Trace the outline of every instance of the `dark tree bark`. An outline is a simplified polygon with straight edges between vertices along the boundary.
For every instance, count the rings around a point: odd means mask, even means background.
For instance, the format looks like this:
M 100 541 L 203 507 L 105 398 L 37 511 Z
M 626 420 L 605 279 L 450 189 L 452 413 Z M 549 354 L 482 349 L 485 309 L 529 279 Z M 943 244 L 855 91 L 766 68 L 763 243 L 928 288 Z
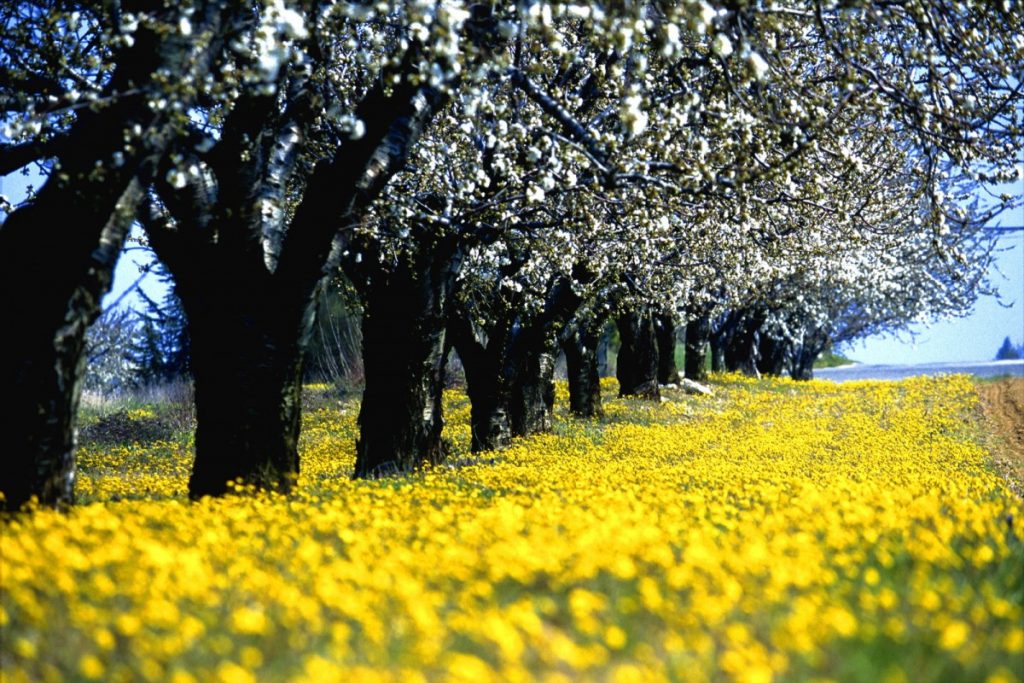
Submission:
M 100 100 L 110 102 L 97 110 L 83 110 L 57 150 L 59 170 L 49 178 L 32 203 L 12 213 L 0 229 L 0 253 L 6 259 L 0 271 L 0 306 L 9 320 L 17 321 L 17 333 L 5 334 L 0 356 L 0 384 L 3 388 L 5 410 L 0 411 L 0 431 L 4 436 L 3 508 L 15 511 L 34 496 L 41 505 L 60 507 L 73 503 L 75 431 L 74 420 L 80 397 L 85 329 L 99 316 L 101 298 L 110 288 L 113 269 L 145 187 L 175 133 L 165 112 L 156 112 L 148 106 L 150 96 L 161 91 L 162 72 L 194 75 L 201 80 L 223 43 L 219 28 L 228 21 L 227 11 L 212 2 L 192 17 L 196 32 L 211 30 L 215 37 L 199 52 L 188 39 L 176 34 L 161 35 L 144 26 L 135 33 L 135 43 L 117 58 L 117 67 Z M 115 154 L 121 154 L 121 164 L 110 163 Z M 133 140 L 135 128 L 146 132 Z
M 510 394 L 509 420 L 512 436 L 525 436 L 550 431 L 554 402 L 554 368 L 558 337 L 563 327 L 580 306 L 581 300 L 573 290 L 571 279 L 561 276 L 556 278 L 546 294 L 541 312 L 532 318 L 522 319 L 512 326 L 503 364 L 506 380 L 511 389 Z M 583 280 L 590 275 L 574 271 L 574 279 Z
M 658 355 L 658 368 L 657 375 L 659 384 L 663 385 L 678 382 L 679 369 L 676 363 L 675 354 L 677 339 L 677 328 L 674 316 L 668 312 L 654 316 L 654 324 Z
M 705 315 L 698 315 L 687 321 L 685 339 L 684 376 L 692 380 L 702 382 L 707 379 L 705 359 L 709 342 L 711 327 L 709 318 Z
M 660 396 L 658 385 L 658 351 L 655 335 L 653 318 L 647 311 L 626 313 L 620 316 L 617 321 L 621 344 L 617 360 L 617 368 L 616 375 L 620 386 L 619 395 L 658 400 Z
M 557 332 L 580 304 L 567 278 L 558 278 L 550 288 L 541 311 L 532 317 L 527 316 L 518 298 L 503 300 L 496 297 L 487 310 L 488 324 L 483 330 L 471 321 L 469 312 L 460 306 L 452 312 L 449 326 L 454 346 L 464 366 L 467 382 L 467 392 L 471 401 L 472 450 L 476 452 L 505 447 L 512 436 L 524 436 L 549 430 L 554 400 L 553 374 Z
M 452 311 L 448 327 L 452 343 L 463 365 L 467 384 L 467 393 L 471 402 L 471 449 L 474 453 L 508 447 L 511 439 L 511 428 L 508 414 L 509 388 L 503 380 L 501 349 L 505 346 L 511 323 L 511 317 L 492 318 L 486 332 L 476 328 L 464 310 Z
M 570 411 L 575 416 L 586 418 L 600 417 L 603 413 L 600 388 L 600 355 L 599 350 L 604 334 L 604 319 L 586 319 L 569 324 L 561 337 L 561 347 L 566 357 L 569 393 Z
M 758 312 L 741 311 L 730 313 L 726 320 L 725 327 L 723 350 L 726 370 L 733 372 L 740 372 L 746 376 L 758 377 L 759 338 L 764 319 Z
M 554 399 L 554 339 L 542 322 L 535 321 L 530 328 L 515 330 L 505 363 L 505 373 L 510 390 L 508 411 L 509 421 L 512 436 L 524 436 L 550 431 Z
M 814 364 L 820 354 L 830 346 L 831 340 L 826 330 L 815 330 L 805 334 L 801 343 L 792 345 L 789 349 L 789 373 L 794 380 L 805 381 L 813 379 L 813 372 Z
M 808 352 L 805 348 L 801 347 L 799 350 L 794 351 L 794 357 L 791 359 L 789 372 L 792 379 L 799 381 L 808 381 L 813 379 L 813 366 L 818 354 Z
M 196 458 L 189 483 L 189 495 L 193 498 L 226 493 L 229 481 L 286 493 L 291 489 L 299 473 L 298 444 L 301 414 L 301 384 L 303 353 L 311 336 L 315 307 L 312 300 L 302 309 L 291 302 L 275 300 L 252 290 L 244 292 L 224 281 L 218 290 L 214 285 L 199 291 L 179 288 L 193 337 L 192 371 L 194 376 L 197 423 L 195 438 Z
M 599 340 L 597 348 L 597 355 L 598 377 L 604 377 L 609 376 L 609 369 L 608 356 L 610 340 L 609 324 L 606 321 L 599 332 Z
M 788 346 L 786 342 L 762 331 L 759 336 L 757 367 L 761 375 L 776 377 L 781 376 L 786 367 L 787 351 Z
M 720 324 L 718 328 L 713 330 L 712 334 L 709 341 L 711 356 L 711 370 L 715 373 L 721 373 L 726 371 L 725 352 L 725 337 Z
M 445 459 L 446 449 L 441 437 L 443 425 L 442 394 L 447 353 L 445 330 L 450 300 L 461 263 L 454 237 L 444 238 L 421 229 L 415 241 L 416 250 L 400 254 L 390 263 L 376 267 L 366 291 L 363 324 L 363 354 L 366 382 L 359 415 L 360 432 L 354 476 L 360 478 L 412 471 L 424 465 L 439 464 Z

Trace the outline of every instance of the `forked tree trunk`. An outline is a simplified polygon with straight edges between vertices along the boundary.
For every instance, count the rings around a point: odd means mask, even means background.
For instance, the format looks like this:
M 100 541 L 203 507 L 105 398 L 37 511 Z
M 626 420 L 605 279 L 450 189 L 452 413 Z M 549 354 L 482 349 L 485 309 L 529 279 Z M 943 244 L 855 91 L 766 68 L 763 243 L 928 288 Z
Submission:
M 685 337 L 684 376 L 692 380 L 702 382 L 707 379 L 707 373 L 705 361 L 710 335 L 710 320 L 705 316 L 699 316 L 687 321 Z
M 667 313 L 654 316 L 654 323 L 658 355 L 658 368 L 657 375 L 659 384 L 663 385 L 677 383 L 679 372 L 675 356 L 677 337 L 677 329 L 674 317 Z
M 569 394 L 570 412 L 576 416 L 586 418 L 600 417 L 603 413 L 601 401 L 599 364 L 600 360 L 599 348 L 603 337 L 604 320 L 575 323 L 562 337 L 561 347 L 566 357 Z
M 619 395 L 636 397 L 656 400 L 660 398 L 658 386 L 658 352 L 652 315 L 645 312 L 641 313 L 632 312 L 620 316 L 617 321 L 621 344 L 618 357 L 616 374 L 620 386 Z
M 208 288 L 203 292 L 181 294 L 193 341 L 192 369 L 194 378 L 197 425 L 195 436 L 195 459 L 188 489 L 191 498 L 222 495 L 229 490 L 229 481 L 287 494 L 293 486 L 299 474 L 298 442 L 301 418 L 301 385 L 303 356 L 311 334 L 316 301 L 311 301 L 302 309 L 250 292 L 229 294 L 226 287 L 215 293 Z M 290 308 L 294 315 L 283 313 Z
M 522 319 L 517 310 L 517 323 L 506 328 L 510 330 L 504 352 L 503 371 L 510 390 L 509 418 L 512 436 L 524 436 L 545 432 L 551 429 L 554 401 L 554 369 L 558 334 L 582 303 L 579 297 L 573 290 L 572 280 L 566 277 L 560 277 L 551 283 L 540 313 L 528 319 Z M 582 268 L 574 269 L 573 278 L 584 281 L 590 276 Z
M 491 319 L 484 331 L 472 323 L 465 311 L 453 310 L 448 324 L 453 344 L 463 364 L 467 382 L 467 392 L 471 401 L 472 450 L 476 452 L 505 447 L 512 436 L 525 436 L 550 429 L 554 398 L 553 380 L 556 331 L 575 311 L 580 303 L 567 278 L 561 278 L 552 284 L 540 313 L 525 319 L 519 301 L 506 302 L 488 313 Z
M 366 383 L 359 415 L 360 436 L 357 441 L 356 478 L 370 478 L 395 473 L 411 472 L 423 466 L 442 463 L 446 455 L 446 447 L 441 437 L 443 426 L 442 396 L 448 347 L 445 342 L 445 326 L 450 298 L 461 262 L 450 239 L 441 245 L 424 235 L 416 241 L 419 251 L 402 254 L 393 262 L 374 274 L 366 294 L 363 322 L 363 355 Z

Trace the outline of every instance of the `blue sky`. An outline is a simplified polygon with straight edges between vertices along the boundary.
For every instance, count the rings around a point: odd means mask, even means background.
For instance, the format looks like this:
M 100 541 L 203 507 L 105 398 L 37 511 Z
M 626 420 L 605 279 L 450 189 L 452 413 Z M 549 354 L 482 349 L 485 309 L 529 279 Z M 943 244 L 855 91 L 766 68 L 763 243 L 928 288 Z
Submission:
M 1024 342 L 1024 231 L 1002 233 L 999 244 L 1001 250 L 997 255 L 997 272 L 992 275 L 993 284 L 999 289 L 1000 298 L 982 297 L 968 315 L 928 326 L 915 326 L 910 333 L 876 336 L 855 343 L 844 349 L 847 356 L 860 362 L 876 364 L 893 363 L 957 362 L 991 360 L 1007 335 L 1017 344 Z M 145 263 L 148 257 L 143 251 L 132 251 L 123 255 L 116 270 L 113 289 L 104 301 L 107 306 L 139 277 L 138 263 Z M 39 183 L 38 176 L 28 177 L 13 173 L 0 179 L 0 192 L 16 203 L 25 196 L 28 183 Z M 164 287 L 149 275 L 142 284 L 149 296 L 157 300 L 164 295 Z M 999 221 L 1002 225 L 1024 226 L 1024 208 L 1014 214 L 1004 214 Z M 1019 196 L 1024 195 L 1024 181 L 1009 188 Z

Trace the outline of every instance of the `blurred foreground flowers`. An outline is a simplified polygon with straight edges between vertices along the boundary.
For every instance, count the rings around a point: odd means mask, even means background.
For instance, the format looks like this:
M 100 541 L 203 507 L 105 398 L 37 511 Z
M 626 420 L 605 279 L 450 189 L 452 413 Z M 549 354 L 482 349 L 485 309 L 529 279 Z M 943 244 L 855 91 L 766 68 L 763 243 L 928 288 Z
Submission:
M 961 377 L 843 385 L 722 379 L 717 398 L 677 397 L 658 405 L 608 399 L 603 425 L 560 417 L 555 434 L 524 440 L 507 452 L 468 457 L 468 405 L 463 395 L 448 395 L 447 417 L 457 465 L 398 480 L 351 482 L 356 407 L 324 408 L 307 413 L 299 494 L 289 499 L 248 493 L 191 505 L 183 499 L 189 464 L 188 445 L 166 442 L 82 449 L 79 497 L 91 502 L 66 515 L 38 512 L 3 523 L 0 610 L 0 676 L 4 681 L 95 680 L 209 681 L 303 680 L 636 681 L 666 680 L 1024 681 L 1024 506 L 991 470 L 979 442 L 970 381 Z

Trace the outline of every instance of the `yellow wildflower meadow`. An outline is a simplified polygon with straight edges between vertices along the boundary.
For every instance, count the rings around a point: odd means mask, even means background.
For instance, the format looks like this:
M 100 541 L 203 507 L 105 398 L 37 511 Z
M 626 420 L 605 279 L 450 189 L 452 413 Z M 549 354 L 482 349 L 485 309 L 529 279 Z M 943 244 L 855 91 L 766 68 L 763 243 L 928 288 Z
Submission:
M 555 433 L 521 441 L 506 452 L 469 457 L 466 398 L 453 393 L 446 398 L 455 465 L 396 480 L 351 482 L 356 405 L 324 408 L 306 415 L 300 488 L 292 498 L 248 493 L 190 505 L 183 497 L 189 464 L 188 447 L 172 442 L 82 450 L 78 493 L 87 503 L 65 515 L 42 511 L 3 522 L 0 608 L 0 677 L 4 681 L 472 681 L 672 680 L 1017 681 L 1024 679 L 1024 547 L 1021 540 L 1024 506 L 992 471 L 977 438 L 973 387 L 964 377 L 853 384 L 760 382 L 726 377 L 714 398 L 674 396 L 661 405 L 608 399 L 602 424 L 573 420 L 559 413 Z

